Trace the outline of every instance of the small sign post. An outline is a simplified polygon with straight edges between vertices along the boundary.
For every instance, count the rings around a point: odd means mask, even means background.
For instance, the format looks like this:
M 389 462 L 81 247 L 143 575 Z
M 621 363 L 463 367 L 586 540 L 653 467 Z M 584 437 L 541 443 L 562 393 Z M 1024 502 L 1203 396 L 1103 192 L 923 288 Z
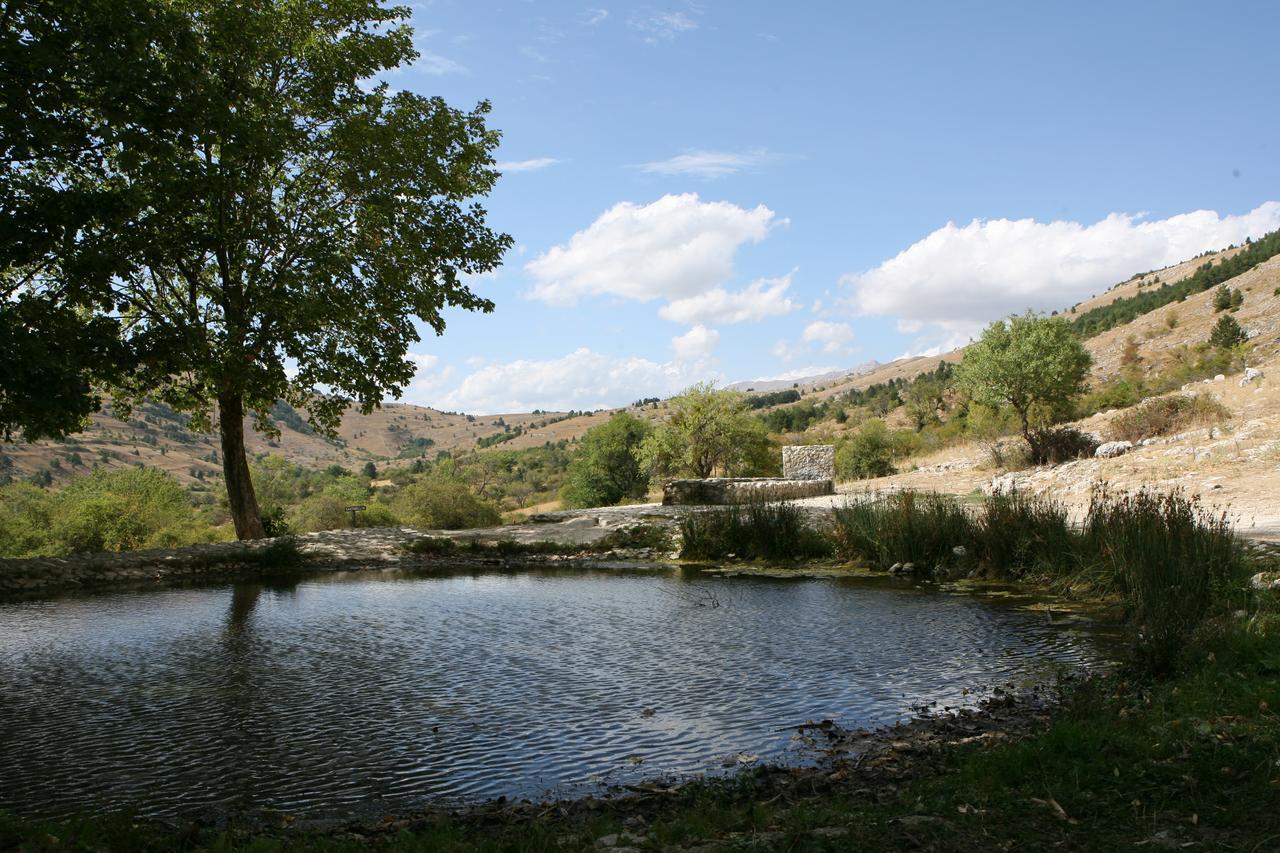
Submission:
M 367 510 L 365 505 L 354 505 L 345 507 L 345 511 L 351 512 L 351 525 L 354 529 L 356 525 L 356 512 Z

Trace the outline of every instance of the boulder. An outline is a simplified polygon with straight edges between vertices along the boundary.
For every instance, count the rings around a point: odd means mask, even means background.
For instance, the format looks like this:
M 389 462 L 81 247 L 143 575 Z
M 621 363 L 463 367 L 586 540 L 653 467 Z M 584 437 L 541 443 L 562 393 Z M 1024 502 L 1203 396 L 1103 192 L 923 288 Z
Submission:
M 1244 387 L 1255 381 L 1264 378 L 1264 372 L 1255 368 L 1246 368 L 1239 384 Z
M 1095 452 L 1095 456 L 1101 458 L 1111 458 L 1120 456 L 1130 451 L 1133 447 L 1132 442 L 1126 441 L 1113 441 L 1099 445 Z

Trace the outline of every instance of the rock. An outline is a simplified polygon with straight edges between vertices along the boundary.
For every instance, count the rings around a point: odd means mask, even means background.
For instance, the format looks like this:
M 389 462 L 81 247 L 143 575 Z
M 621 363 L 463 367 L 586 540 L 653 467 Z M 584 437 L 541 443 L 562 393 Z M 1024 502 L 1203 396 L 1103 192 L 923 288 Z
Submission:
M 966 556 L 967 552 L 966 547 L 962 545 L 958 545 L 952 548 L 952 553 L 957 557 L 962 557 Z
M 1255 368 L 1246 368 L 1244 374 L 1239 383 L 1242 388 L 1255 381 L 1266 377 L 1262 371 Z
M 1250 580 L 1251 587 L 1258 590 L 1280 590 L 1280 578 L 1272 579 L 1267 578 L 1268 572 L 1257 572 Z
M 900 563 L 895 563 L 890 567 L 888 571 L 892 574 L 896 574 L 900 572 L 902 568 L 902 564 Z
M 1143 447 L 1151 446 L 1159 443 L 1160 440 L 1156 438 L 1148 438 L 1141 440 L 1138 444 Z
M 1213 377 L 1213 382 L 1218 382 L 1225 381 L 1225 374 L 1218 374 Z
M 1099 445 L 1095 452 L 1095 456 L 1101 458 L 1111 458 L 1123 455 L 1131 450 L 1133 446 L 1132 442 L 1126 441 L 1114 441 Z
M 916 570 L 914 563 L 909 562 L 907 563 L 897 563 L 889 569 L 891 574 L 913 574 Z

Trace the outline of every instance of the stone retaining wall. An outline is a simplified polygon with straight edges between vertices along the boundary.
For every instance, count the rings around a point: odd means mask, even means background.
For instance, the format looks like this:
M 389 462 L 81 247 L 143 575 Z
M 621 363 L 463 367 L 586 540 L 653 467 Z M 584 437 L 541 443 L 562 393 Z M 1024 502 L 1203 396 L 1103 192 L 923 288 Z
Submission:
M 663 486 L 663 504 L 667 506 L 678 505 L 722 505 L 747 503 L 755 501 L 773 501 L 799 499 L 834 494 L 834 485 L 832 479 L 728 478 L 671 480 Z
M 782 451 L 783 476 L 787 479 L 814 480 L 835 480 L 835 449 L 833 445 L 806 445 L 804 446 L 783 446 Z

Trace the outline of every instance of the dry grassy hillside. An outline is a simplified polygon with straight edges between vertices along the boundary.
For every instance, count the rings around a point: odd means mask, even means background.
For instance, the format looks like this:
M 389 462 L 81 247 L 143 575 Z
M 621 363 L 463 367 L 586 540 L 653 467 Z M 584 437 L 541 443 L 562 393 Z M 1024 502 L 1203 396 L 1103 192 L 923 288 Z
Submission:
M 344 417 L 335 442 L 312 433 L 295 417 L 280 420 L 281 436 L 272 440 L 248 430 L 251 454 L 276 453 L 306 468 L 323 468 L 335 464 L 355 468 L 369 461 L 432 459 L 441 451 L 456 453 L 478 449 L 478 442 L 503 434 L 520 433 L 494 446 L 514 450 L 579 439 L 586 431 L 608 419 L 612 410 L 571 416 L 561 413 L 517 413 L 489 416 L 471 416 L 394 402 L 366 416 L 353 410 Z M 99 468 L 141 464 L 162 469 L 184 482 L 219 471 L 217 435 L 190 433 L 172 413 L 156 407 L 143 407 L 127 421 L 115 417 L 108 408 L 92 417 L 89 429 L 64 443 L 46 442 L 0 445 L 0 462 L 15 479 L 47 470 L 56 482 Z M 1212 290 L 1157 310 L 1085 342 L 1095 357 L 1094 377 L 1101 379 L 1116 374 L 1125 340 L 1135 337 L 1148 369 L 1157 367 L 1183 347 L 1205 341 L 1216 317 L 1211 308 Z M 1280 298 L 1273 294 L 1280 281 L 1280 258 L 1273 259 L 1229 283 L 1243 292 L 1246 300 L 1235 316 L 1257 336 L 1258 351 L 1263 354 L 1274 352 L 1280 327 Z M 963 349 L 939 355 L 901 359 L 861 374 L 799 386 L 804 397 L 821 400 L 897 378 L 909 378 L 934 369 L 941 361 L 956 362 L 963 357 Z M 1136 294 L 1143 288 L 1182 280 L 1208 261 L 1232 256 L 1238 248 L 1137 276 L 1077 306 L 1079 312 Z M 663 403 L 629 410 L 645 419 L 661 418 L 667 406 Z M 825 421 L 821 429 L 841 431 Z M 1176 325 L 1167 321 L 1171 313 L 1177 317 Z

